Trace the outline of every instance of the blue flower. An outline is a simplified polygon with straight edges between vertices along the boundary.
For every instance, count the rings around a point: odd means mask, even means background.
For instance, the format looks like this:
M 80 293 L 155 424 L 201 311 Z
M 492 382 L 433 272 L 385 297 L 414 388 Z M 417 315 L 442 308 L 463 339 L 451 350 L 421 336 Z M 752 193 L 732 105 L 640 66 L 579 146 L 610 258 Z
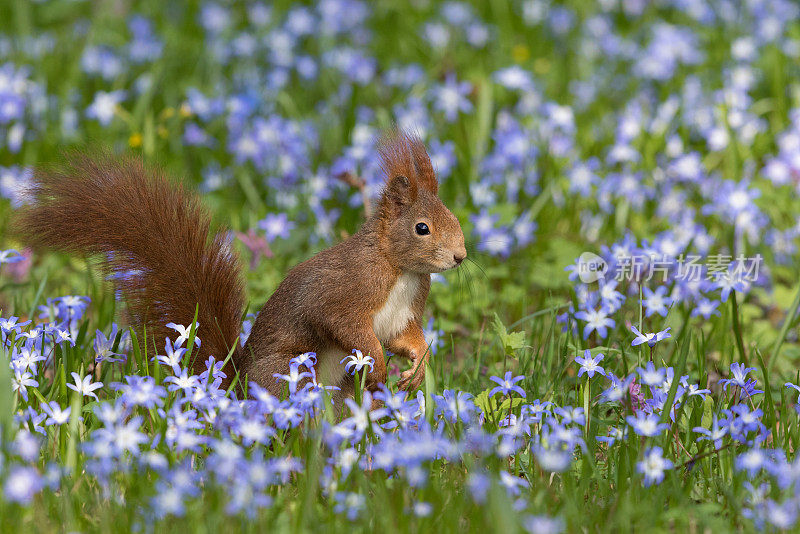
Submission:
M 74 381 L 74 384 L 66 383 L 67 387 L 77 392 L 83 396 L 90 396 L 97 400 L 98 398 L 94 391 L 104 386 L 101 382 L 92 382 L 92 378 L 91 374 L 81 377 L 77 372 L 72 372 L 71 375 Z
M 521 488 L 527 488 L 529 485 L 526 479 L 512 475 L 504 470 L 499 471 L 500 479 L 500 483 L 506 490 L 509 495 L 516 496 L 520 494 Z
M 37 363 L 47 359 L 34 344 L 28 343 L 21 348 L 14 346 L 11 353 L 11 365 L 13 369 L 22 371 L 29 370 L 33 376 L 38 374 Z
M 711 393 L 711 389 L 702 389 L 696 384 L 688 384 L 688 381 L 681 377 L 681 383 L 684 388 L 684 391 L 687 397 L 695 396 L 699 396 L 705 400 L 706 395 Z
M 554 409 L 554 413 L 562 418 L 561 422 L 565 425 L 572 423 L 575 423 L 582 426 L 586 424 L 586 416 L 583 408 L 579 407 L 566 406 L 562 407 L 557 407 Z
M 117 77 L 123 71 L 124 67 L 121 59 L 111 50 L 105 47 L 91 46 L 86 48 L 81 59 L 82 69 L 88 74 L 100 75 L 105 80 L 110 81 Z
M 766 507 L 766 516 L 771 525 L 781 531 L 788 531 L 794 527 L 796 522 L 798 513 L 796 500 L 792 499 L 786 499 L 782 504 L 769 499 L 765 501 Z
M 713 301 L 706 298 L 699 298 L 696 302 L 695 306 L 692 310 L 691 315 L 694 317 L 701 316 L 707 320 L 713 315 L 719 315 L 720 313 L 717 309 L 720 304 L 720 301 Z
M 613 426 L 608 428 L 607 436 L 597 436 L 595 439 L 598 441 L 606 443 L 608 447 L 613 446 L 616 441 L 623 441 L 627 438 L 628 432 L 628 426 L 621 429 Z
M 288 239 L 290 235 L 290 231 L 295 227 L 295 223 L 293 221 L 289 221 L 287 213 L 279 213 L 277 214 L 267 214 L 265 218 L 261 220 L 257 224 L 259 228 L 265 231 L 267 241 L 272 242 L 277 238 Z
M 601 279 L 598 280 L 600 297 L 603 305 L 608 309 L 617 310 L 621 307 L 625 299 L 624 295 L 618 291 L 616 289 L 618 282 L 616 281 L 605 281 Z
M 492 229 L 488 232 L 478 244 L 478 250 L 494 256 L 506 258 L 511 254 L 514 241 L 509 228 L 504 226 Z
M 572 450 L 561 448 L 556 446 L 552 447 L 546 446 L 540 443 L 532 445 L 532 449 L 539 465 L 544 470 L 550 472 L 562 472 L 569 468 L 573 459 L 573 454 Z
M 312 352 L 307 352 L 299 355 L 291 359 L 290 362 L 298 365 L 302 365 L 309 369 L 313 368 L 317 362 L 317 357 L 316 353 Z
M 673 463 L 669 460 L 664 458 L 662 448 L 656 446 L 646 451 L 642 460 L 636 464 L 636 471 L 644 475 L 644 482 L 645 486 L 649 486 L 653 484 L 659 484 L 664 478 L 664 471 L 672 469 Z
M 743 364 L 735 362 L 730 365 L 730 370 L 733 375 L 730 379 L 720 379 L 718 384 L 722 385 L 725 391 L 729 385 L 733 385 L 745 388 L 747 384 L 747 376 L 751 371 L 755 371 L 757 368 L 748 368 Z
M 667 288 L 664 286 L 659 286 L 655 292 L 646 287 L 643 288 L 643 292 L 645 297 L 642 301 L 642 303 L 645 307 L 645 316 L 649 317 L 656 313 L 665 318 L 668 312 L 668 306 L 672 303 L 672 299 L 666 295 Z
M 467 487 L 473 500 L 477 503 L 481 504 L 485 502 L 491 485 L 491 479 L 484 473 L 476 471 L 471 473 L 467 481 Z
M 756 432 L 761 433 L 766 431 L 766 426 L 760 421 L 764 414 L 763 410 L 757 408 L 751 411 L 750 407 L 744 403 L 732 406 L 726 413 L 735 414 L 736 418 L 736 426 L 743 432 Z
M 491 381 L 495 382 L 498 386 L 492 389 L 489 394 L 491 397 L 499 393 L 503 395 L 510 395 L 512 391 L 517 393 L 524 398 L 526 397 L 526 393 L 521 387 L 516 385 L 517 382 L 524 380 L 525 377 L 521 375 L 517 376 L 512 376 L 512 371 L 507 371 L 503 379 L 496 376 L 489 377 Z
M 478 410 L 478 408 L 474 402 L 472 394 L 465 392 L 446 389 L 441 395 L 434 395 L 435 407 L 435 415 L 440 415 L 450 422 L 455 423 L 459 421 L 465 422 L 469 422 Z
M 649 347 L 653 347 L 658 341 L 671 337 L 669 331 L 672 327 L 669 327 L 662 331 L 655 333 L 641 333 L 635 326 L 631 326 L 631 330 L 637 336 L 631 343 L 632 346 L 637 346 L 643 343 L 647 343 Z
M 149 409 L 163 406 L 166 391 L 164 387 L 157 385 L 154 379 L 148 376 L 127 375 L 124 377 L 125 383 L 111 383 L 112 388 L 121 392 L 120 401 L 123 405 L 131 407 L 136 406 L 141 406 Z
M 433 511 L 433 506 L 429 503 L 421 501 L 413 503 L 412 510 L 413 514 L 418 517 L 427 517 L 431 515 Z
M 630 386 L 635 381 L 635 375 L 632 374 L 623 380 L 617 377 L 613 373 L 609 372 L 606 376 L 612 383 L 601 395 L 605 402 L 620 402 L 628 395 Z
M 25 321 L 21 323 L 18 322 L 19 318 L 20 317 L 12 316 L 8 318 L 0 318 L 0 333 L 2 333 L 2 336 L 0 336 L 0 340 L 5 341 L 5 335 L 6 336 L 13 332 L 18 333 L 21 331 L 21 328 L 29 324 L 32 321 Z
M 356 520 L 365 507 L 365 499 L 364 495 L 359 494 L 352 492 L 338 492 L 334 494 L 334 513 L 345 513 L 348 519 L 352 521 Z
M 526 418 L 530 421 L 536 423 L 540 422 L 545 415 L 550 415 L 550 406 L 552 406 L 552 402 L 547 401 L 543 402 L 538 399 L 535 399 L 532 404 L 526 404 L 521 407 L 521 416 Z
M 189 339 L 192 330 L 191 325 L 187 326 L 177 324 L 173 322 L 169 322 L 165 326 L 174 330 L 179 334 L 174 343 L 175 348 L 181 347 L 183 343 Z M 195 334 L 194 345 L 198 347 L 201 345 L 201 341 L 197 335 L 200 326 L 199 322 L 194 323 L 194 332 Z
M 426 327 L 423 330 L 425 341 L 429 348 L 431 355 L 436 355 L 437 351 L 443 344 L 442 337 L 444 334 L 443 330 L 434 328 L 434 320 L 432 316 L 428 322 Z
M 5 478 L 4 491 L 4 496 L 8 501 L 26 505 L 30 503 L 34 497 L 44 486 L 42 478 L 36 469 L 32 467 L 14 465 L 8 472 Z
M 353 434 L 354 441 L 360 438 L 370 425 L 376 434 L 381 435 L 380 427 L 372 424 L 377 421 L 388 415 L 389 411 L 384 407 L 372 410 L 372 394 L 368 391 L 364 391 L 360 406 L 354 399 L 346 398 L 344 401 L 351 413 L 351 416 L 343 421 L 341 425 L 350 429 Z
M 64 424 L 69 420 L 71 412 L 71 406 L 64 409 L 61 408 L 57 401 L 50 401 L 52 402 L 42 404 L 41 408 L 46 415 L 48 416 L 45 422 L 46 426 L 55 425 L 59 426 Z
M 113 445 L 118 455 L 127 452 L 137 456 L 140 452 L 139 446 L 148 441 L 148 437 L 139 430 L 144 418 L 140 416 L 136 416 L 127 421 L 119 421 L 109 429 L 103 429 L 99 432 L 107 432 L 109 440 Z
M 294 394 L 297 390 L 297 387 L 300 382 L 305 379 L 312 379 L 312 373 L 306 371 L 301 373 L 299 370 L 299 365 L 295 363 L 291 363 L 288 374 L 274 373 L 272 377 L 287 382 L 290 394 Z
M 179 372 L 183 356 L 187 350 L 186 348 L 174 348 L 172 341 L 168 337 L 165 340 L 165 355 L 157 355 L 156 359 L 162 364 L 170 367 L 175 373 Z
M 603 339 L 607 338 L 607 328 L 613 328 L 616 324 L 614 320 L 608 317 L 609 313 L 606 308 L 601 307 L 597 310 L 593 309 L 581 310 L 575 313 L 575 318 L 588 322 L 584 327 L 583 334 L 584 339 L 588 338 L 592 331 L 596 331 L 599 337 Z
M 437 174 L 438 180 L 444 180 L 450 176 L 452 170 L 456 163 L 455 144 L 451 141 L 441 142 L 433 138 L 428 144 L 428 150 L 430 155 L 431 163 Z
M 163 383 L 170 383 L 167 387 L 168 391 L 175 392 L 173 391 L 183 390 L 187 395 L 191 393 L 194 388 L 199 386 L 199 381 L 197 375 L 188 375 L 188 370 L 184 368 L 179 374 L 165 378 Z
M 703 427 L 694 427 L 693 431 L 702 435 L 697 438 L 697 442 L 707 440 L 713 442 L 715 449 L 720 449 L 722 445 L 722 438 L 728 434 L 728 429 L 724 427 L 720 427 L 718 417 L 714 413 L 711 428 L 707 429 Z
M 795 389 L 799 394 L 800 392 L 800 386 L 794 384 L 790 382 L 785 382 L 785 387 Z M 795 409 L 800 415 L 800 402 L 796 402 L 795 405 Z
M 648 361 L 645 368 L 638 367 L 637 370 L 641 378 L 641 382 L 646 385 L 656 387 L 660 387 L 666 379 L 666 370 L 663 368 L 656 368 L 652 361 Z
M 745 470 L 752 479 L 760 470 L 766 466 L 768 461 L 767 456 L 763 450 L 757 447 L 755 447 L 743 453 L 736 457 L 734 465 L 737 470 Z
M 578 374 L 579 377 L 586 373 L 591 378 L 597 373 L 605 376 L 605 371 L 598 363 L 604 359 L 602 352 L 592 359 L 591 354 L 591 350 L 586 349 L 583 357 L 576 357 L 575 362 L 581 365 Z
M 626 419 L 627 423 L 632 427 L 637 435 L 648 437 L 657 436 L 666 430 L 670 426 L 665 423 L 659 423 L 660 417 L 655 414 L 646 414 L 641 412 L 635 416 L 627 416 Z
M 716 278 L 716 286 L 721 289 L 720 299 L 723 303 L 726 302 L 732 291 L 736 291 L 741 293 L 746 291 L 749 287 L 747 283 L 731 273 L 724 273 Z
M 493 80 L 500 85 L 508 89 L 526 91 L 532 91 L 534 88 L 534 83 L 529 71 L 523 69 L 517 65 L 515 65 L 496 71 L 492 76 Z
M 294 428 L 301 423 L 304 417 L 304 413 L 299 408 L 292 400 L 286 400 L 279 403 L 279 405 L 272 411 L 273 420 L 277 428 L 282 429 Z
M 116 323 L 112 324 L 112 330 L 107 338 L 100 330 L 97 330 L 93 346 L 95 353 L 95 362 L 101 362 L 105 361 L 112 362 L 120 362 L 126 359 L 119 353 L 113 352 L 112 350 L 118 334 L 118 327 Z
M 551 517 L 544 515 L 531 515 L 523 518 L 523 525 L 526 531 L 530 534 L 559 534 L 564 531 L 565 527 L 564 520 L 558 517 Z
M 157 482 L 156 487 L 157 494 L 151 499 L 151 505 L 156 517 L 161 518 L 171 515 L 177 517 L 181 517 L 185 514 L 184 497 L 184 493 L 178 488 L 162 480 Z
M 743 396 L 748 397 L 763 393 L 763 390 L 757 389 L 757 382 L 754 378 L 749 380 L 747 380 L 741 391 Z
M 9 264 L 18 262 L 23 260 L 24 258 L 19 252 L 13 249 L 9 249 L 5 250 L 0 250 L 0 266 L 5 263 Z
M 135 15 L 129 21 L 128 25 L 134 38 L 128 45 L 128 50 L 131 60 L 138 63 L 142 63 L 153 62 L 159 58 L 163 49 L 163 43 L 157 39 L 153 32 L 152 25 L 149 19 L 139 15 Z
M 473 108 L 472 104 L 467 97 L 471 93 L 472 87 L 470 83 L 463 81 L 459 83 L 453 75 L 448 75 L 444 84 L 435 88 L 432 93 L 434 97 L 434 107 L 444 113 L 447 122 L 453 122 L 457 117 L 460 112 L 469 113 Z
M 345 370 L 354 376 L 356 372 L 362 371 L 361 370 L 366 367 L 370 368 L 368 372 L 372 372 L 374 365 L 374 358 L 367 355 L 363 355 L 361 351 L 357 349 L 353 349 L 352 354 L 345 357 L 338 363 L 343 363 L 347 362 L 345 365 Z

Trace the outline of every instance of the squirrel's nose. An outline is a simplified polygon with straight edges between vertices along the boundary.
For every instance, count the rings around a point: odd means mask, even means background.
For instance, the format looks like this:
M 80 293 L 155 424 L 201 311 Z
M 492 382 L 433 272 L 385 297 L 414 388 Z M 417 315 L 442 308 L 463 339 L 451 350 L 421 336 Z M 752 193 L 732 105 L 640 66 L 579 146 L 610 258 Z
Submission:
M 457 265 L 461 264 L 464 259 L 465 259 L 466 255 L 466 254 L 457 253 L 455 254 L 454 255 L 454 260 Z

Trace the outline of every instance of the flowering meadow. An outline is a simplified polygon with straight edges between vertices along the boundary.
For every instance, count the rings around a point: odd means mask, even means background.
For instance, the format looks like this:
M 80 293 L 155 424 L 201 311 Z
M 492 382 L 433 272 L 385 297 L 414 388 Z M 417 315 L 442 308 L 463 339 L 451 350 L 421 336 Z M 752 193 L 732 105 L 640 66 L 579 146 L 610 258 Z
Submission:
M 4 0 L 0 33 L 0 527 L 5 532 L 315 531 L 454 532 L 740 532 L 800 529 L 800 379 L 798 329 L 800 298 L 800 6 L 791 0 L 564 0 L 479 1 L 321 0 L 315 3 L 219 1 Z M 201 376 L 186 370 L 193 351 L 212 324 L 173 325 L 174 338 L 158 345 L 126 321 L 125 302 L 89 259 L 30 249 L 8 232 L 15 209 L 24 204 L 33 166 L 58 161 L 64 148 L 87 147 L 141 155 L 199 190 L 247 264 L 248 315 L 243 318 L 242 343 L 257 312 L 291 267 L 356 231 L 384 182 L 375 142 L 392 126 L 415 132 L 425 141 L 440 180 L 440 196 L 462 223 L 470 261 L 434 277 L 423 323 L 432 358 L 421 390 L 405 395 L 395 384 L 407 364 L 391 358 L 388 385 L 373 395 L 359 392 L 343 406 L 332 406 L 329 389 L 316 382 L 314 354 L 298 354 L 284 381 L 286 396 L 277 399 L 255 383 L 223 391 L 222 354 L 209 359 Z M 371 368 L 371 358 L 354 353 L 346 364 L 359 383 Z

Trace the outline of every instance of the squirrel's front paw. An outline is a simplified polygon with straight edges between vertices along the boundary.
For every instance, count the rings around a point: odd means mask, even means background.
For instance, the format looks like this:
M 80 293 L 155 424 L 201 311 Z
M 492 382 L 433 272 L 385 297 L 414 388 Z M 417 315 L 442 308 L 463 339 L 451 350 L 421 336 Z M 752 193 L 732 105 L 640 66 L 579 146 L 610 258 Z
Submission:
M 398 383 L 399 389 L 411 392 L 415 391 L 421 385 L 424 380 L 425 374 L 425 363 L 417 361 L 409 370 L 402 372 Z

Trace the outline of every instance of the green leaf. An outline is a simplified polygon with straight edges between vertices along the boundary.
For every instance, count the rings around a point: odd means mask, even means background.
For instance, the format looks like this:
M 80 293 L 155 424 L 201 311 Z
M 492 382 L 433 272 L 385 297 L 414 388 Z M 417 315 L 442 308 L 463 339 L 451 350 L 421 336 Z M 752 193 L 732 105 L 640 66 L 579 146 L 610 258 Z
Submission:
M 498 410 L 497 402 L 494 398 L 489 396 L 491 389 L 486 389 L 473 398 L 474 403 L 478 406 L 487 418 L 493 418 L 493 416 Z
M 785 319 L 780 332 L 776 340 L 771 353 L 768 366 L 764 372 L 765 378 L 773 369 L 775 364 L 776 364 L 781 347 L 796 316 L 798 308 L 800 308 L 800 285 L 798 287 L 795 298 L 787 312 Z
M 703 402 L 703 412 L 701 420 L 701 425 L 705 428 L 710 428 L 713 420 L 713 416 L 714 400 L 711 396 L 707 396 Z
M 525 399 L 518 397 L 514 397 L 505 399 L 499 408 L 501 414 L 507 414 L 509 409 L 514 410 L 520 406 L 524 403 Z
M 0 431 L 2 431 L 0 444 L 9 442 L 13 434 L 14 393 L 12 387 L 12 382 L 11 371 L 9 363 L 9 355 L 5 345 L 0 344 Z
M 516 351 L 524 347 L 524 343 L 526 335 L 525 332 L 513 332 L 509 333 L 497 313 L 494 313 L 493 329 L 497 335 L 506 354 L 511 355 Z
M 426 419 L 430 422 L 432 422 L 434 417 L 434 403 L 433 396 L 436 390 L 436 382 L 434 373 L 429 363 L 426 363 L 425 376 L 424 382 L 425 396 L 426 404 L 425 402 Z
M 763 385 L 765 400 L 767 407 L 765 411 L 765 424 L 768 428 L 772 428 L 774 439 L 777 439 L 778 433 L 778 429 L 776 425 L 777 419 L 775 414 L 777 413 L 772 393 L 769 373 L 767 367 L 760 351 L 757 349 L 755 350 L 758 360 L 759 366 L 762 372 L 763 378 Z

